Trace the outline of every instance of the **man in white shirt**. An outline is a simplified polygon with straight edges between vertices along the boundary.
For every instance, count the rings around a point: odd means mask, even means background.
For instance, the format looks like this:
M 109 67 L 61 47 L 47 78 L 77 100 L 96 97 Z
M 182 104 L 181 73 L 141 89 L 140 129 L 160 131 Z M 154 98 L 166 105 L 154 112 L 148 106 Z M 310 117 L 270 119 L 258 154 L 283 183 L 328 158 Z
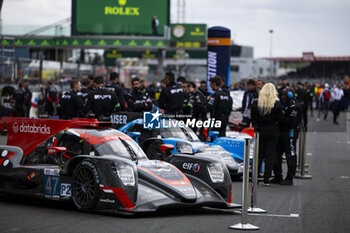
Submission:
M 341 83 L 337 83 L 339 84 L 333 88 L 331 92 L 331 99 L 333 100 L 332 104 L 333 118 L 333 124 L 339 124 L 337 120 L 338 117 L 340 112 L 340 106 L 341 100 L 344 95 L 344 93 L 341 87 Z

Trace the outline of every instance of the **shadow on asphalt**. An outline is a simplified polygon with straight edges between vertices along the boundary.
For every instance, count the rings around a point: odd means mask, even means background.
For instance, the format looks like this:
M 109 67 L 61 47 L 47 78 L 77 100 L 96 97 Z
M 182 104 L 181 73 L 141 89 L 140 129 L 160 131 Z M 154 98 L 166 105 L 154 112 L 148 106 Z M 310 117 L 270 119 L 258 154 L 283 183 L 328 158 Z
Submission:
M 37 208 L 43 208 L 48 209 L 74 212 L 86 214 L 91 215 L 96 215 L 113 217 L 126 218 L 134 218 L 138 219 L 147 218 L 165 218 L 173 216 L 192 216 L 199 215 L 197 216 L 206 215 L 230 215 L 235 214 L 233 209 L 219 209 L 203 207 L 204 208 L 164 208 L 160 209 L 155 212 L 139 213 L 121 213 L 110 211 L 83 212 L 79 212 L 75 207 L 72 201 L 65 202 L 38 198 L 33 197 L 13 196 L 15 195 L 0 194 L 0 203 L 5 203 L 13 205 L 34 207 Z

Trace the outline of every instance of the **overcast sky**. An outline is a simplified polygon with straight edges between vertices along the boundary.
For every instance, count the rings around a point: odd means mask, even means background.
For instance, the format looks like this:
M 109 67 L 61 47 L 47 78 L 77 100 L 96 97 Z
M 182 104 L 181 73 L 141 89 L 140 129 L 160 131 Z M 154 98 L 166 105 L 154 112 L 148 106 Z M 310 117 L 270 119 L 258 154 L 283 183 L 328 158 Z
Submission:
M 237 44 L 254 46 L 254 57 L 269 57 L 270 44 L 269 39 L 269 30 L 274 29 L 272 50 L 273 56 L 301 56 L 302 52 L 312 51 L 319 56 L 350 56 L 350 0 L 295 0 L 291 1 L 275 0 L 186 0 L 186 23 L 206 23 L 210 26 L 223 26 L 231 29 L 232 38 Z M 4 0 L 2 15 L 3 24 L 37 24 L 46 25 L 71 16 L 71 0 Z M 176 21 L 176 0 L 172 0 L 173 7 L 171 14 L 172 22 Z

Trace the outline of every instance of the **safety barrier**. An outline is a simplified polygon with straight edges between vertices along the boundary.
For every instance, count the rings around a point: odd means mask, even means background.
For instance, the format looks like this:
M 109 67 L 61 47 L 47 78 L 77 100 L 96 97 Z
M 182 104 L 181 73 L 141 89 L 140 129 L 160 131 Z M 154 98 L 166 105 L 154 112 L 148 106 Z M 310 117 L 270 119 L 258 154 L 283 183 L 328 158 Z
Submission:
M 241 218 L 241 222 L 237 224 L 228 227 L 231 229 L 238 230 L 259 230 L 259 227 L 251 224 L 247 222 L 248 214 L 248 200 L 249 190 L 248 186 L 249 178 L 249 157 L 250 139 L 246 138 L 245 137 L 244 152 L 244 169 L 243 174 L 242 195 L 242 203 Z
M 252 168 L 252 174 L 251 193 L 251 205 L 248 209 L 248 212 L 251 213 L 266 213 L 267 211 L 263 209 L 256 207 L 257 205 L 257 198 L 258 178 L 258 173 L 259 175 L 258 167 L 259 161 L 258 163 L 259 157 L 259 133 L 257 132 L 254 133 L 255 143 L 255 147 L 253 159 Z
M 299 149 L 298 154 L 299 154 L 297 171 L 300 171 L 300 175 L 295 175 L 295 178 L 302 179 L 312 179 L 312 175 L 308 175 L 304 174 L 308 171 L 305 170 L 306 164 L 306 155 L 305 151 L 306 145 L 306 133 L 304 129 L 302 129 L 299 136 Z

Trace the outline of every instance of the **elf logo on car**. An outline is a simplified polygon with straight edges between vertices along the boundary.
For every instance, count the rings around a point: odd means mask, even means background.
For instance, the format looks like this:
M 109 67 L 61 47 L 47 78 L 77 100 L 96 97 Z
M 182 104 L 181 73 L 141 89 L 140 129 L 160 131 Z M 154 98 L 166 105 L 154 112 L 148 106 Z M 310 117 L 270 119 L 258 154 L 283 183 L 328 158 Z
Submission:
M 44 134 L 49 134 L 51 133 L 51 129 L 50 127 L 46 127 L 46 124 L 43 125 L 43 127 L 40 123 L 38 126 L 34 124 L 32 125 L 23 123 L 19 126 L 17 122 L 15 122 L 12 128 L 14 133 L 19 133 L 17 132 L 24 133 L 32 133 L 37 134 L 35 133 Z
M 184 168 L 182 169 L 189 170 L 193 170 L 194 172 L 198 172 L 200 169 L 200 165 L 197 163 L 183 163 L 182 167 Z

